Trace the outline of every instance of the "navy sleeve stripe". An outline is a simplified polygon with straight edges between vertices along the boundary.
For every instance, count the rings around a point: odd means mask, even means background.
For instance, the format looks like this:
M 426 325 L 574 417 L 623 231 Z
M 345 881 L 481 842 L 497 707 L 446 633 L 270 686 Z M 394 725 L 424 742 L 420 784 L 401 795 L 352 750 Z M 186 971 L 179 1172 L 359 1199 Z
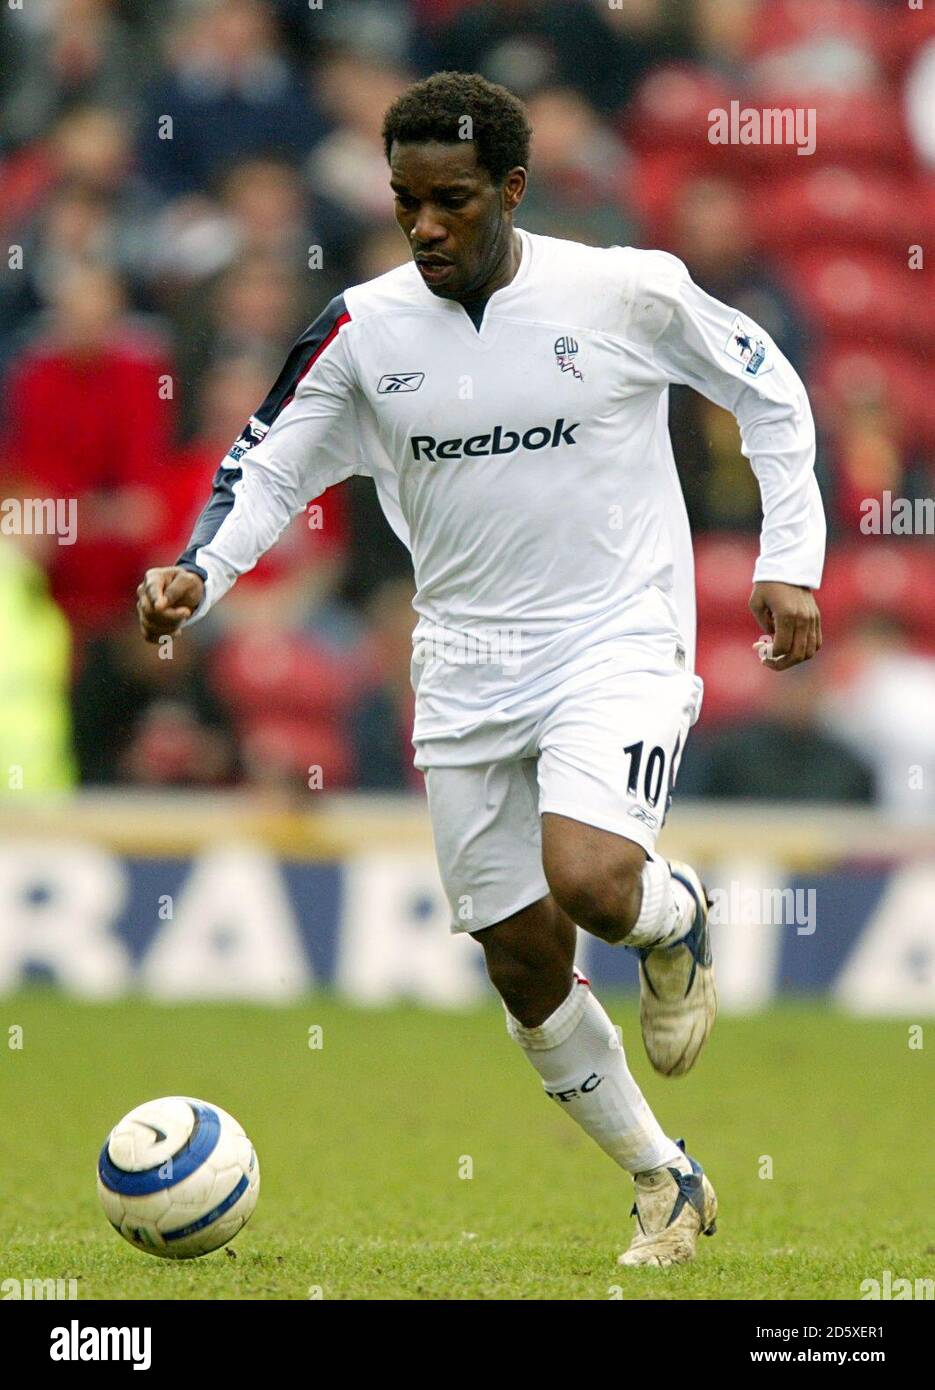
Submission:
M 342 294 L 331 300 L 324 310 L 303 333 L 295 343 L 276 382 L 256 413 L 255 418 L 268 428 L 293 398 L 298 385 L 324 350 L 334 339 L 342 326 L 351 320 Z
M 195 563 L 196 552 L 200 547 L 209 543 L 217 533 L 234 504 L 234 484 L 242 479 L 241 467 L 226 467 L 222 464 L 215 472 L 211 494 L 196 523 L 187 547 L 176 563 L 197 572 L 206 583 L 207 577 L 205 571 Z
M 254 445 L 262 439 L 281 412 L 293 399 L 298 385 L 345 324 L 352 321 L 342 294 L 332 299 L 324 310 L 296 341 L 276 382 L 215 473 L 211 496 L 198 518 L 188 545 L 176 563 L 194 571 L 206 580 L 205 572 L 194 562 L 197 549 L 211 542 L 234 505 L 234 486 L 243 477 L 242 468 L 235 463 Z
M 351 318 L 346 308 L 343 296 L 336 296 L 322 313 L 296 342 L 276 383 L 258 411 L 256 418 L 269 427 L 294 397 L 299 382 L 305 377 L 319 357 L 335 338 L 340 330 Z

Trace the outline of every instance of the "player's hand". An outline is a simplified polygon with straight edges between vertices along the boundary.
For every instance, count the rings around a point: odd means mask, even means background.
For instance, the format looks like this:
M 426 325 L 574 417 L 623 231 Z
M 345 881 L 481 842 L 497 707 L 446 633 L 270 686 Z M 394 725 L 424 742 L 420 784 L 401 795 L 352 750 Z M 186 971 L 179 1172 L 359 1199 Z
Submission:
M 137 610 L 143 635 L 147 642 L 155 643 L 163 636 L 173 634 L 197 609 L 204 595 L 204 583 L 198 575 L 187 569 L 174 566 L 148 569 L 137 591 L 138 599 Z
M 812 658 L 822 645 L 820 612 L 811 590 L 807 588 L 776 581 L 766 581 L 755 584 L 749 603 L 749 607 L 763 630 L 772 636 L 772 655 L 763 663 L 775 670 L 782 671 Z

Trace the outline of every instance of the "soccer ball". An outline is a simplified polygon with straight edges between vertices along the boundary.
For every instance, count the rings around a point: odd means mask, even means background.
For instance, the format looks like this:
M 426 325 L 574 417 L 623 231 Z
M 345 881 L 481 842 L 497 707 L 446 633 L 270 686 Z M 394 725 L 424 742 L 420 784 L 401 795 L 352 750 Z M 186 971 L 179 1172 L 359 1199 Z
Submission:
M 136 1107 L 115 1126 L 104 1143 L 98 1162 L 98 1192 L 105 1214 L 118 1233 L 137 1248 L 160 1257 L 178 1259 L 197 1257 L 223 1246 L 240 1230 L 255 1209 L 259 1190 L 259 1166 L 253 1146 L 234 1117 L 218 1107 L 197 1099 L 175 1096 L 152 1101 Z

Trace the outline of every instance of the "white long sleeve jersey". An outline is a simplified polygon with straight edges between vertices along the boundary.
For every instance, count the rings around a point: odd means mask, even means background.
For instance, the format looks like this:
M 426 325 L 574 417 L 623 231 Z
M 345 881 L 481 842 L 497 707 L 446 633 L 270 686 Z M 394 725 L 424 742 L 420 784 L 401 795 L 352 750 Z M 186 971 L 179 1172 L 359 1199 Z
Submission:
M 815 432 L 807 396 L 798 376 L 763 328 L 696 287 L 682 262 L 665 252 L 596 247 L 520 232 L 523 256 L 515 278 L 488 300 L 479 331 L 461 304 L 433 296 L 411 262 L 338 296 L 297 342 L 277 382 L 218 469 L 212 496 L 180 561 L 201 573 L 207 588 L 196 621 L 271 547 L 293 517 L 330 486 L 354 474 L 372 476 L 387 520 L 414 557 L 419 664 L 414 740 L 442 746 L 505 716 L 563 678 L 639 637 L 670 634 L 689 668 L 693 662 L 695 617 L 691 537 L 667 428 L 668 384 L 685 383 L 735 414 L 761 493 L 764 517 L 754 579 L 820 585 L 826 527 L 814 472 Z

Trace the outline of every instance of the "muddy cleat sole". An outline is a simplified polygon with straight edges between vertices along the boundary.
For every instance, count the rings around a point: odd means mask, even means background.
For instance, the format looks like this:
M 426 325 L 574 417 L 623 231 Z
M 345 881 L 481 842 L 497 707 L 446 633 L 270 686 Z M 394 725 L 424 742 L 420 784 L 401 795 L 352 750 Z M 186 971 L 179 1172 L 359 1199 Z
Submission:
M 716 1230 L 717 1198 L 712 1185 L 698 1162 L 687 1155 L 692 1173 L 683 1173 L 674 1167 L 666 1166 L 635 1176 L 636 1198 L 631 1214 L 636 1216 L 638 1228 L 628 1249 L 618 1257 L 618 1264 L 628 1267 L 665 1267 L 689 1262 L 695 1257 L 699 1235 L 713 1236 Z M 678 1140 L 679 1146 L 684 1151 L 684 1141 Z
M 682 940 L 670 946 L 639 949 L 640 1021 L 646 1053 L 655 1071 L 668 1076 L 682 1076 L 693 1067 L 713 1027 L 717 1010 L 717 998 L 708 927 L 708 899 L 700 879 L 690 865 L 670 860 L 671 876 L 686 887 L 695 900 L 696 910 L 692 928 Z

